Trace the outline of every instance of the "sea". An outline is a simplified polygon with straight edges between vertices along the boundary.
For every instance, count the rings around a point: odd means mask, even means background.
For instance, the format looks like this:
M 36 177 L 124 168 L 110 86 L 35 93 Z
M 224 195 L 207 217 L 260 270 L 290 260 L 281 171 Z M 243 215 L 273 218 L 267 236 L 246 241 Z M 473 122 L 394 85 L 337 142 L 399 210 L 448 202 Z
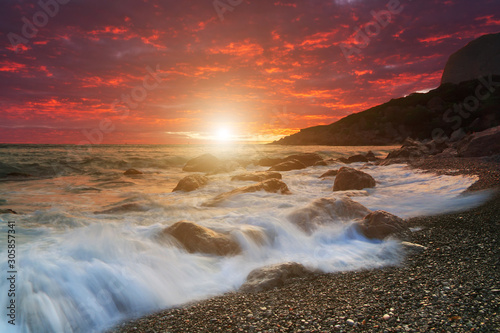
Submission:
M 356 163 L 350 165 L 372 175 L 377 182 L 377 187 L 348 193 L 331 191 L 334 178 L 319 178 L 325 171 L 345 165 L 333 159 L 371 151 L 383 159 L 394 147 L 364 147 L 286 146 L 228 143 L 208 145 L 106 145 L 90 146 L 60 145 L 0 145 L 0 210 L 12 209 L 19 214 L 0 214 L 0 332 L 103 332 L 123 321 L 160 310 L 238 290 L 252 269 L 284 262 L 296 262 L 323 272 L 333 272 L 369 269 L 400 264 L 405 256 L 400 243 L 392 238 L 383 241 L 366 239 L 352 228 L 353 221 L 337 221 L 329 215 L 318 229 L 308 234 L 290 222 L 290 216 L 319 198 L 340 198 L 346 195 L 372 210 L 383 210 L 404 218 L 465 210 L 479 205 L 489 198 L 489 192 L 463 193 L 476 180 L 475 176 L 443 175 L 412 169 L 403 164 L 381 166 Z M 329 166 L 315 166 L 281 173 L 292 194 L 288 195 L 263 192 L 246 193 L 234 196 L 214 208 L 202 205 L 219 194 L 253 183 L 246 181 L 230 181 L 232 175 L 269 169 L 252 162 L 265 157 L 282 157 L 303 152 L 315 152 L 332 161 Z M 169 225 L 184 219 L 217 231 L 231 233 L 244 251 L 234 256 L 219 256 L 188 252 L 176 245 L 158 241 L 158 234 Z M 182 169 L 188 159 L 208 153 L 229 162 L 239 161 L 241 165 L 232 172 L 209 175 L 209 184 L 193 192 L 171 191 L 186 174 Z M 249 228 L 262 230 L 272 241 L 259 245 L 244 236 Z M 126 176 L 123 171 L 132 168 L 142 171 L 142 175 Z M 12 299 L 15 305 L 14 326 L 11 317 Z

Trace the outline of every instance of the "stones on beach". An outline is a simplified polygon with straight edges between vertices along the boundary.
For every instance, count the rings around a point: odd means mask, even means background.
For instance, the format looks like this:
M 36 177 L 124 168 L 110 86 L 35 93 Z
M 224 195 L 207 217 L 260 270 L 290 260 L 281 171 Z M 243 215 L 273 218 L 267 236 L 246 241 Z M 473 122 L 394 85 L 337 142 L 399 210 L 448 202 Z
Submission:
M 410 254 L 415 254 L 420 253 L 426 250 L 428 248 L 424 246 L 419 244 L 404 241 L 400 243 L 405 251 L 406 252 Z
M 172 192 L 179 191 L 187 191 L 185 192 L 193 191 L 204 185 L 208 184 L 208 179 L 206 176 L 200 175 L 194 174 L 196 175 L 190 175 L 183 178 L 179 181 L 177 185 L 173 190 Z
M 127 170 L 122 174 L 129 176 L 132 175 L 140 175 L 144 173 L 140 171 L 132 168 Z
M 233 176 L 230 181 L 255 181 L 259 182 L 264 181 L 270 179 L 282 179 L 282 175 L 281 174 L 277 172 L 267 171 L 258 171 L 256 172 L 246 173 Z
M 205 154 L 200 156 L 199 156 L 187 161 L 187 162 L 183 168 L 183 171 L 190 172 L 212 172 L 218 169 L 222 165 L 222 161 L 216 157 L 210 154 Z
M 240 291 L 250 293 L 273 289 L 284 285 L 286 281 L 292 278 L 302 277 L 313 273 L 313 271 L 298 263 L 292 262 L 288 262 L 286 263 L 278 264 L 255 269 L 251 271 L 248 275 L 245 283 L 240 287 Z
M 376 186 L 376 182 L 372 176 L 364 172 L 348 167 L 341 167 L 339 170 L 334 182 L 333 191 L 356 190 L 360 190 L 366 188 L 371 188 Z
M 315 200 L 306 206 L 295 211 L 288 215 L 288 220 L 306 232 L 311 232 L 319 226 L 327 224 L 340 223 L 346 223 L 354 219 L 360 219 L 371 213 L 370 210 L 361 204 L 349 198 L 345 197 L 343 198 L 322 198 Z
M 364 219 L 357 224 L 357 227 L 361 234 L 370 239 L 383 239 L 389 236 L 394 235 L 404 237 L 410 232 L 403 219 L 385 211 L 378 210 L 373 212 L 372 212 L 363 218 Z
M 203 206 L 215 206 L 233 196 L 244 193 L 248 193 L 255 192 L 263 190 L 267 192 L 274 193 L 287 194 L 291 194 L 286 184 L 282 180 L 272 178 L 259 183 L 235 189 L 229 192 L 223 193 L 217 196 L 213 199 L 203 204 Z
M 199 225 L 193 222 L 185 221 L 180 221 L 162 230 L 159 235 L 159 238 L 165 240 L 165 237 L 171 236 L 190 253 L 200 252 L 198 253 L 212 254 L 222 256 L 229 256 L 241 253 L 241 249 L 238 243 L 229 235 L 217 232 L 211 229 Z
M 287 171 L 303 169 L 307 167 L 307 166 L 298 160 L 288 160 L 275 165 L 270 168 L 269 171 Z
M 320 176 L 319 177 L 319 178 L 332 177 L 336 176 L 337 175 L 339 170 L 337 169 L 333 170 L 329 170 L 324 173 Z

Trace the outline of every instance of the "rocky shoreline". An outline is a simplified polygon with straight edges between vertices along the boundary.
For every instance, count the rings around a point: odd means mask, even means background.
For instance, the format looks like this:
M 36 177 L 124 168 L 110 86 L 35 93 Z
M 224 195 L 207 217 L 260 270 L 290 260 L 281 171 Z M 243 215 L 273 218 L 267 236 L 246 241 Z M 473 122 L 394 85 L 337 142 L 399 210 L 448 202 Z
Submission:
M 173 309 L 164 310 L 117 326 L 108 332 L 337 332 L 348 331 L 397 332 L 497 332 L 500 327 L 500 195 L 496 192 L 488 203 L 469 211 L 437 216 L 413 218 L 407 222 L 413 230 L 410 241 L 426 246 L 426 250 L 406 257 L 400 266 L 371 270 L 324 274 L 310 274 L 305 277 L 288 279 L 283 287 L 254 293 L 235 292 Z M 500 159 L 498 155 L 484 158 L 426 158 L 413 167 L 434 172 L 449 174 L 476 174 L 480 179 L 468 189 L 472 191 L 497 188 L 500 183 Z

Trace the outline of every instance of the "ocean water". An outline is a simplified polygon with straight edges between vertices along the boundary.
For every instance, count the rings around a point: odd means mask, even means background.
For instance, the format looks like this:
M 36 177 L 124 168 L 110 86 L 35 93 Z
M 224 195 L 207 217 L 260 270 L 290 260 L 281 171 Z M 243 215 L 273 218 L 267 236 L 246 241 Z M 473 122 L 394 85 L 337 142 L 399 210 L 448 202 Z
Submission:
M 16 326 L 9 325 L 7 314 L 9 281 L 4 278 L 0 280 L 0 332 L 101 332 L 123 320 L 188 302 L 236 290 L 243 284 L 248 273 L 253 269 L 270 264 L 292 261 L 327 272 L 373 268 L 399 264 L 403 255 L 399 243 L 393 240 L 375 241 L 366 239 L 350 228 L 351 221 L 336 221 L 324 216 L 326 223 L 311 233 L 306 233 L 290 222 L 290 216 L 319 198 L 339 198 L 345 196 L 345 192 L 332 192 L 333 178 L 320 179 L 319 175 L 328 170 L 340 167 L 342 163 L 283 172 L 283 180 L 291 190 L 291 196 L 263 192 L 247 193 L 233 197 L 217 207 L 204 207 L 203 203 L 219 194 L 253 182 L 230 181 L 231 176 L 244 172 L 268 169 L 250 163 L 229 173 L 211 175 L 207 186 L 189 193 L 172 191 L 179 180 L 187 174 L 181 170 L 187 160 L 207 152 L 228 160 L 250 161 L 265 157 L 281 157 L 300 152 L 317 152 L 325 158 L 335 158 L 371 150 L 382 158 L 394 147 L 326 147 L 322 146 L 290 147 L 263 145 L 221 145 L 159 146 L 97 146 L 88 151 L 76 146 L 52 145 L 0 145 L 0 209 L 14 209 L 20 215 L 0 214 L 0 268 L 3 278 L 7 271 L 7 221 L 15 221 L 16 259 Z M 412 170 L 403 165 L 367 166 L 363 169 L 377 180 L 376 188 L 348 193 L 352 199 L 373 210 L 381 209 L 405 218 L 467 209 L 479 205 L 489 197 L 487 191 L 464 195 L 463 191 L 475 181 L 475 177 L 446 176 Z M 218 231 L 228 232 L 235 236 L 243 250 L 239 256 L 223 257 L 187 252 L 175 246 L 159 242 L 156 236 L 162 229 L 180 220 L 189 220 Z M 259 246 L 245 236 L 248 229 L 257 229 L 268 235 L 270 241 Z M 122 174 L 131 167 L 141 170 L 143 175 L 130 177 Z M 13 172 L 28 174 L 32 177 L 6 176 Z M 361 168 L 364 163 L 355 163 L 350 166 Z

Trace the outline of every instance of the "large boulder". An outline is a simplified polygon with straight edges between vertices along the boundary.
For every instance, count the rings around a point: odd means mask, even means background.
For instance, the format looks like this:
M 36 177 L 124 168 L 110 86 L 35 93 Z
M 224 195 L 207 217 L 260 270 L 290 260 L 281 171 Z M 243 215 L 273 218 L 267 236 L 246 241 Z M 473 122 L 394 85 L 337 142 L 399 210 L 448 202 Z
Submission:
M 282 158 L 261 158 L 257 163 L 257 165 L 262 166 L 270 167 L 280 163 L 284 161 L 283 160 Z
M 245 283 L 241 286 L 240 291 L 249 293 L 272 289 L 278 287 L 283 286 L 288 279 L 302 277 L 314 273 L 313 271 L 308 269 L 299 263 L 287 262 L 288 263 L 277 264 L 256 269 L 251 271 L 248 275 Z
M 365 156 L 361 154 L 356 154 L 358 155 L 354 155 L 347 158 L 342 157 L 338 159 L 340 161 L 347 164 L 359 162 L 367 162 L 369 161 L 366 156 Z
M 288 156 L 283 160 L 286 161 L 291 161 L 295 160 L 299 161 L 306 166 L 312 166 L 321 161 L 323 161 L 323 159 L 319 154 L 315 153 L 302 153 L 300 154 L 296 154 Z
M 226 200 L 231 197 L 238 194 L 255 192 L 263 190 L 267 192 L 274 193 L 289 194 L 291 193 L 288 188 L 286 184 L 281 180 L 272 178 L 259 183 L 235 189 L 229 192 L 223 193 L 217 196 L 213 199 L 203 204 L 205 206 L 215 206 Z
M 364 219 L 357 224 L 358 230 L 366 237 L 372 239 L 383 239 L 389 236 L 393 235 L 405 238 L 410 232 L 404 220 L 388 212 L 377 210 L 364 217 Z
M 215 232 L 215 231 L 188 221 L 180 221 L 162 230 L 159 235 L 160 240 L 164 240 L 170 236 L 174 238 L 179 243 L 190 253 L 195 253 L 195 252 L 225 256 L 235 255 L 240 253 L 241 249 L 238 243 L 230 236 L 226 234 Z
M 334 170 L 329 170 L 322 174 L 319 178 L 332 177 L 336 176 L 338 173 L 338 169 Z
M 375 187 L 376 183 L 373 177 L 366 173 L 352 168 L 346 167 L 341 167 L 336 177 L 334 182 L 333 191 L 356 190 L 360 190 L 366 188 L 370 188 Z
M 204 185 L 208 183 L 208 178 L 202 175 L 190 175 L 181 179 L 173 190 L 173 192 L 176 191 L 185 191 L 187 192 L 195 190 Z
M 270 171 L 287 171 L 303 169 L 308 167 L 298 160 L 287 160 L 289 161 L 282 162 L 273 166 L 268 170 Z
M 354 219 L 361 219 L 371 212 L 370 210 L 361 204 L 349 198 L 345 197 L 343 198 L 322 198 L 315 200 L 306 206 L 295 211 L 288 215 L 288 220 L 307 232 L 311 232 L 319 226 L 328 224 L 341 223 L 346 223 Z
M 199 156 L 188 161 L 183 168 L 183 171 L 192 172 L 213 172 L 222 166 L 222 162 L 216 157 L 210 154 L 205 154 L 200 156 Z
M 281 174 L 277 172 L 265 171 L 259 171 L 257 172 L 247 173 L 236 175 L 231 178 L 231 181 L 255 181 L 260 182 L 269 179 L 282 179 L 282 175 Z
M 497 60 L 500 59 L 500 33 L 484 35 L 468 43 L 467 45 L 451 55 L 446 64 L 442 76 L 441 83 L 453 83 L 457 84 L 461 82 L 475 79 L 482 76 L 493 75 L 500 75 L 500 62 Z
M 465 138 L 457 144 L 458 148 L 458 152 L 459 156 L 468 157 L 475 157 L 488 156 L 496 154 L 500 154 L 500 125 L 486 130 L 481 132 L 475 133 L 470 136 Z

